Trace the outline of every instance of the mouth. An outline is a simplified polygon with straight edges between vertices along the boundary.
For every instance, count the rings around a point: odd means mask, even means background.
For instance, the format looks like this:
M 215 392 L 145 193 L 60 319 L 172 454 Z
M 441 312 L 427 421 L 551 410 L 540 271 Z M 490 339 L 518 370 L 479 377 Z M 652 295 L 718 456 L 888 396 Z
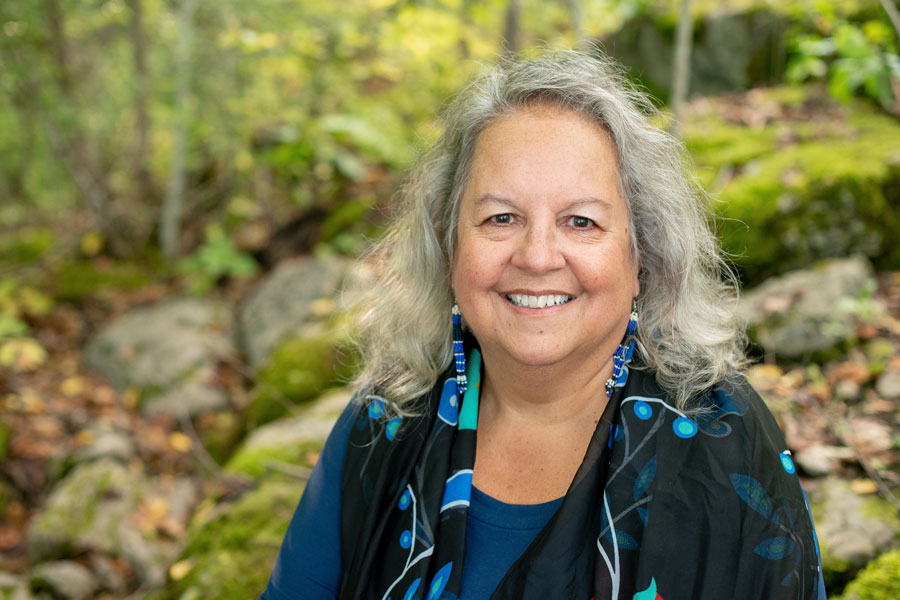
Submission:
M 504 294 L 506 299 L 514 305 L 520 307 L 538 309 L 546 308 L 563 305 L 574 299 L 574 296 L 553 294 L 543 295 L 539 295 L 511 294 Z

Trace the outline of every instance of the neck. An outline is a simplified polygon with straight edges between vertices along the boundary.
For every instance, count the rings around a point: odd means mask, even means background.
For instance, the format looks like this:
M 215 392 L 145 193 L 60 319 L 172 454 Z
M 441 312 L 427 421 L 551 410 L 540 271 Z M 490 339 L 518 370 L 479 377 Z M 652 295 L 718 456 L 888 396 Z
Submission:
M 484 374 L 481 386 L 480 420 L 509 419 L 534 423 L 549 427 L 571 424 L 584 424 L 586 419 L 595 424 L 606 406 L 608 400 L 604 385 L 613 372 L 612 355 L 599 370 L 595 361 L 581 361 L 574 367 L 566 362 L 553 365 L 536 367 L 511 363 L 489 353 L 484 355 Z

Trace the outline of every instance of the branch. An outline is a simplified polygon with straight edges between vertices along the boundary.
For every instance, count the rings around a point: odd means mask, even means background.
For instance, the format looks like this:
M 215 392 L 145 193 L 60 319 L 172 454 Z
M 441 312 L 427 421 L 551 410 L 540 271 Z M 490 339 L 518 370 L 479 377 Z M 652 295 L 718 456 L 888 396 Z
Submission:
M 898 37 L 900 37 L 900 13 L 891 0 L 880 0 L 882 6 L 888 15 L 897 33 Z

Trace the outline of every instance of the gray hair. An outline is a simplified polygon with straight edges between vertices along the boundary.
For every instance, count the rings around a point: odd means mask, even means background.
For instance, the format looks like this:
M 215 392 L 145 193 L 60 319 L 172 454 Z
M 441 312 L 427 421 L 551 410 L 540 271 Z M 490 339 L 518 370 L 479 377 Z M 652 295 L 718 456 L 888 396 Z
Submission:
M 707 199 L 688 172 L 683 144 L 648 121 L 657 112 L 646 95 L 634 89 L 611 59 L 572 51 L 549 51 L 537 59 L 505 59 L 457 96 L 444 113 L 445 131 L 434 146 L 419 159 L 408 180 L 397 194 L 393 222 L 365 258 L 373 263 L 377 280 L 358 296 L 355 333 L 363 366 L 358 382 L 377 389 L 399 415 L 419 412 L 415 401 L 428 391 L 452 361 L 450 268 L 454 254 L 460 203 L 478 136 L 494 119 L 534 105 L 549 105 L 573 111 L 598 124 L 611 138 L 617 150 L 621 188 L 630 214 L 632 252 L 640 270 L 638 345 L 643 362 L 681 409 L 691 411 L 692 400 L 743 365 L 744 334 L 733 315 L 737 299 L 737 281 L 723 259 L 710 225 Z

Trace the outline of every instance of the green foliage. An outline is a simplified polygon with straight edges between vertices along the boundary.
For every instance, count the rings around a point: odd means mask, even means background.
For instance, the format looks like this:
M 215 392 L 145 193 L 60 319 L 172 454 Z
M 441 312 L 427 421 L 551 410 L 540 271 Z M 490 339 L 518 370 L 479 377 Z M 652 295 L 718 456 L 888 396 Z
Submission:
M 861 26 L 845 22 L 839 23 L 830 36 L 812 35 L 802 36 L 792 40 L 793 53 L 785 75 L 788 81 L 798 83 L 808 80 L 827 79 L 829 92 L 837 99 L 846 102 L 856 93 L 861 92 L 866 96 L 875 100 L 886 110 L 895 114 L 900 114 L 900 102 L 894 89 L 900 80 L 900 56 L 896 53 L 892 32 L 888 25 L 880 21 L 868 21 Z
M 22 285 L 17 279 L 10 277 L 0 278 L 0 341 L 9 338 L 26 337 L 29 333 L 30 329 L 25 321 L 26 317 L 34 317 L 44 315 L 52 309 L 53 301 L 40 291 L 32 287 Z
M 252 257 L 236 249 L 230 238 L 219 225 L 209 225 L 205 231 L 205 243 L 198 248 L 191 256 L 181 261 L 179 265 L 179 270 L 186 278 L 190 291 L 195 294 L 200 295 L 208 291 L 221 279 L 227 277 L 238 279 L 253 276 L 258 270 L 258 265 Z
M 900 597 L 900 550 L 893 550 L 880 556 L 864 568 L 856 578 L 847 586 L 842 597 L 843 600 L 888 600 Z
M 162 600 L 213 598 L 224 600 L 242 600 L 256 596 L 264 589 L 290 518 L 302 492 L 302 484 L 294 480 L 265 480 L 258 489 L 248 492 L 226 511 L 208 506 L 206 511 L 201 509 L 188 531 L 187 544 L 181 558 L 192 566 L 186 576 L 176 581 L 170 581 L 158 597 Z

